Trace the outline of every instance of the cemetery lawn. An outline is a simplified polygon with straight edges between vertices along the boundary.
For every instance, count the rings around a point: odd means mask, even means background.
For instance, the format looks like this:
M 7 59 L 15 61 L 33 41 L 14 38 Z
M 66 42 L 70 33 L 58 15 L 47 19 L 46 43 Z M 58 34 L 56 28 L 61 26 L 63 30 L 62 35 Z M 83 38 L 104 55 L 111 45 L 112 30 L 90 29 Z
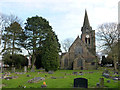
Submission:
M 74 78 L 84 78 L 88 79 L 88 88 L 95 88 L 97 83 L 99 83 L 99 78 L 104 78 L 104 83 L 105 88 L 118 88 L 120 81 L 109 79 L 103 77 L 102 74 L 103 70 L 60 70 L 56 71 L 52 74 L 49 74 L 45 72 L 43 73 L 39 73 L 37 72 L 41 70 L 37 70 L 34 72 L 27 72 L 24 74 L 19 74 L 11 73 L 10 77 L 11 76 L 18 76 L 18 78 L 14 79 L 10 79 L 8 80 L 4 79 L 2 80 L 3 88 L 19 88 L 19 85 L 26 86 L 26 88 L 41 88 L 41 84 L 42 86 L 44 81 L 45 81 L 47 85 L 47 88 L 73 88 L 74 80 Z M 37 82 L 38 83 L 28 83 L 28 79 L 29 80 L 33 78 L 35 77 L 44 77 L 45 79 L 45 80 Z M 83 75 L 73 75 L 73 72 L 83 72 Z M 56 77 L 56 79 L 51 79 L 51 76 Z M 110 83 L 107 83 L 107 80 L 110 80 Z M 31 77 L 27 77 L 27 75 L 31 75 Z M 89 73 L 89 72 L 93 72 L 94 73 Z M 47 77 L 44 76 L 47 75 Z M 66 76 L 65 74 L 66 72 Z

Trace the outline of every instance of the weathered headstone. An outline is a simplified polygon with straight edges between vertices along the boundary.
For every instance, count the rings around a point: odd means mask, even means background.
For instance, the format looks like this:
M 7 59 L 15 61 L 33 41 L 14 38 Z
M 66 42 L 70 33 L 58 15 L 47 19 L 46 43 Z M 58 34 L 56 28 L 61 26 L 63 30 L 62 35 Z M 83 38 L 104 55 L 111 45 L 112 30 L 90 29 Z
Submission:
M 107 83 L 110 83 L 110 80 L 107 80 Z
M 78 74 L 78 72 L 73 72 L 73 74 Z
M 9 71 L 7 74 L 8 76 L 12 74 L 10 73 Z
M 104 78 L 100 78 L 99 80 L 100 84 L 100 87 L 104 87 Z
M 79 73 L 78 75 L 83 75 L 83 73 Z
M 35 83 L 42 80 L 46 80 L 45 79 L 44 77 L 36 77 L 34 78 L 29 80 L 28 83 Z
M 114 77 L 113 80 L 118 80 L 118 78 L 116 77 Z
M 88 80 L 84 78 L 75 78 L 74 81 L 74 87 L 87 88 L 88 88 Z
M 119 73 L 115 71 L 114 74 L 115 75 L 117 75 Z
M 103 76 L 107 78 L 109 78 L 111 76 L 107 73 L 103 73 Z
M 90 72 L 88 73 L 92 73 L 94 72 Z
M 13 79 L 13 77 L 6 77 L 3 79 Z
M 35 72 L 35 71 L 32 67 L 31 72 Z
M 12 67 L 12 73 L 15 73 L 15 67 Z
M 51 71 L 48 71 L 48 74 L 53 74 L 55 72 Z
M 27 66 L 24 66 L 24 72 L 27 72 Z
M 43 85 L 41 85 L 41 88 L 46 88 L 47 87 L 46 82 L 43 82 Z
M 98 84 L 97 82 L 96 87 L 99 88 L 100 86 L 99 82 Z
M 28 75 L 25 77 L 30 77 L 32 75 Z
M 104 73 L 111 73 L 107 70 L 104 70 L 103 74 Z
M 51 79 L 55 79 L 57 78 L 52 76 Z
M 41 85 L 41 88 L 46 88 L 48 86 L 46 85 Z
M 18 78 L 18 76 L 12 76 L 13 80 L 14 79 Z
M 15 72 L 15 74 L 24 74 L 26 73 L 20 72 Z

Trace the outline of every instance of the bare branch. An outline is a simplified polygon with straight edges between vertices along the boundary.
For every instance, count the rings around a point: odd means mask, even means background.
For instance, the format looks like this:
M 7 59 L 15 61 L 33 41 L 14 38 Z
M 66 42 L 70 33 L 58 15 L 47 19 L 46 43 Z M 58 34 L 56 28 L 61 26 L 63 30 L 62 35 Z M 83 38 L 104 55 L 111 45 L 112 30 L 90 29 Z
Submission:
M 112 47 L 114 44 L 115 43 L 118 41 L 118 35 L 117 24 L 115 23 L 106 23 L 104 24 L 103 24 L 98 27 L 97 38 L 101 43 L 102 48 L 103 46 L 104 51 L 107 51 L 109 54 L 109 52 L 112 48 Z
M 61 42 L 62 46 L 62 47 L 66 53 L 73 42 L 73 39 L 72 38 L 68 38 L 66 39 L 65 40 Z

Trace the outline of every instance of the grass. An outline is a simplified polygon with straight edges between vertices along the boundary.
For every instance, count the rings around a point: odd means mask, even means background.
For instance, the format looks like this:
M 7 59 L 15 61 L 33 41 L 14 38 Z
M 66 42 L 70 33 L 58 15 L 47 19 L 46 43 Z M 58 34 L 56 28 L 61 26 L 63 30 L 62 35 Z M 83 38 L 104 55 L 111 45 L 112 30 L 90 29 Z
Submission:
M 102 75 L 102 71 L 104 70 L 59 70 L 53 73 L 54 74 L 43 73 L 37 74 L 39 73 L 37 72 L 41 70 L 37 70 L 36 72 L 28 72 L 24 74 L 20 75 L 18 75 L 14 73 L 13 72 L 11 76 L 18 76 L 18 78 L 16 79 L 5 80 L 5 79 L 2 80 L 2 84 L 4 84 L 3 88 L 18 88 L 19 85 L 26 86 L 26 88 L 41 88 L 41 86 L 43 83 L 45 81 L 47 85 L 47 88 L 73 88 L 74 78 L 87 78 L 88 80 L 88 88 L 95 88 L 97 82 L 98 84 L 99 82 L 99 78 L 104 78 L 104 84 L 105 88 L 118 88 L 118 81 L 115 82 L 114 80 L 105 78 Z M 45 80 L 44 81 L 40 81 L 36 83 L 28 83 L 27 81 L 35 77 L 45 77 Z M 83 72 L 83 75 L 72 75 L 73 72 Z M 53 76 L 57 78 L 58 79 L 51 79 L 51 76 Z M 109 83 L 107 83 L 107 79 L 108 80 L 112 81 Z M 31 77 L 26 77 L 26 75 L 31 75 Z M 92 72 L 91 71 L 95 73 L 89 73 L 87 72 Z M 60 77 L 64 77 L 65 78 L 60 78 Z M 44 76 L 47 75 L 47 77 Z M 66 73 L 67 75 L 64 74 Z

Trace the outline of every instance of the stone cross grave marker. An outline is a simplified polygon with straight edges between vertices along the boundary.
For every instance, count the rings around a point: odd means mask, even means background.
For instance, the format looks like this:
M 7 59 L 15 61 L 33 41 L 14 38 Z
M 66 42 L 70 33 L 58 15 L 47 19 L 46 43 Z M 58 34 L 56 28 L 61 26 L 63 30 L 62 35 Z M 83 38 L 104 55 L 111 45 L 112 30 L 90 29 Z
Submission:
M 84 78 L 75 78 L 74 81 L 74 87 L 87 88 L 88 88 L 88 80 Z
M 27 72 L 27 66 L 24 66 L 24 72 Z

